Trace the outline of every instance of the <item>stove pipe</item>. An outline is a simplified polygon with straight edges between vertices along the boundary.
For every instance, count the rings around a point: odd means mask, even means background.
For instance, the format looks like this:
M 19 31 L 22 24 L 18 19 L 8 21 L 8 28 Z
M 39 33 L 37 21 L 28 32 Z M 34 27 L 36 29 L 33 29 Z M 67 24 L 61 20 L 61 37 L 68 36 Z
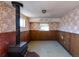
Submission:
M 20 43 L 20 7 L 24 7 L 22 6 L 24 5 L 18 2 L 12 1 L 12 4 L 14 8 L 15 6 L 16 14 L 16 45 L 19 45 Z

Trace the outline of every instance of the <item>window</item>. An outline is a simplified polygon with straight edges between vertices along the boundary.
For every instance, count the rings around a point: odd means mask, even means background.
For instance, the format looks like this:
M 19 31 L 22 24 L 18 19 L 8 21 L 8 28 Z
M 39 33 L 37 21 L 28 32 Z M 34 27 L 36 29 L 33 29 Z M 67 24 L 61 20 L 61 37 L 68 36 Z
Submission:
M 39 29 L 41 31 L 49 31 L 49 24 L 40 24 Z
M 20 27 L 25 27 L 25 19 L 20 19 Z

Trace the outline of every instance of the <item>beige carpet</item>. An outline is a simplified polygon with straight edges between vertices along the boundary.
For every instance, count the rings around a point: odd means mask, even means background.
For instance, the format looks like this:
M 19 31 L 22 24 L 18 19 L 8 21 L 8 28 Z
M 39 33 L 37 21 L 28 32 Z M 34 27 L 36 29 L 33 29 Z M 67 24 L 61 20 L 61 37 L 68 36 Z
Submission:
M 32 41 L 29 43 L 28 50 L 31 52 L 35 52 L 41 57 L 71 57 L 71 56 L 60 44 L 56 41 Z

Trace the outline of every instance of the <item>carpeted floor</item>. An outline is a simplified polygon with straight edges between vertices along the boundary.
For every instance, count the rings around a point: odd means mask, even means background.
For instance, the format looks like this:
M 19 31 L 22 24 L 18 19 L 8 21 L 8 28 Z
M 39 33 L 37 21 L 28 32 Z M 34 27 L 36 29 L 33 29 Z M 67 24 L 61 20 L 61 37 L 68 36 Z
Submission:
M 41 57 L 72 57 L 60 44 L 56 41 L 33 41 L 31 42 L 30 42 L 28 47 L 28 51 L 33 52 L 35 52 L 32 56 L 36 53 L 37 54 Z M 30 55 L 29 53 L 28 55 Z

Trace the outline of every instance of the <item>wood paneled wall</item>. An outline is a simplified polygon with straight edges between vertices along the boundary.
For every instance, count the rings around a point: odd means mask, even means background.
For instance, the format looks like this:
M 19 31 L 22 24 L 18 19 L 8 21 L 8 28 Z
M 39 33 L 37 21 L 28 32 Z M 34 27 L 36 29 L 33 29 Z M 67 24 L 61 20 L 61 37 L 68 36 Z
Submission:
M 31 30 L 30 33 L 31 35 L 30 36 L 32 41 L 41 41 L 52 40 L 56 40 L 57 38 L 57 31 L 41 31 L 35 30 Z
M 70 45 L 70 49 L 71 47 L 70 51 L 73 56 L 79 57 L 79 34 L 71 34 Z
M 66 50 L 71 54 L 73 55 L 71 56 L 78 57 L 79 57 L 79 34 L 71 33 L 68 32 L 58 31 L 58 37 L 59 35 L 58 40 L 61 44 L 62 45 L 63 45 Z
M 44 31 L 41 31 L 31 30 L 30 33 L 27 31 L 21 32 L 21 40 L 24 41 L 29 41 L 30 38 L 32 41 L 44 41 L 48 40 L 46 41 L 51 40 L 49 41 L 54 40 L 56 40 L 61 43 L 61 46 L 62 44 L 64 48 L 71 54 L 73 55 L 71 56 L 78 57 L 79 57 L 79 34 L 69 33 L 70 32 L 56 31 L 46 31 L 48 32 Z M 0 56 L 4 56 L 6 54 L 8 46 L 10 45 L 8 44 L 12 44 L 15 43 L 16 39 L 15 41 L 16 37 L 16 33 L 14 32 L 8 32 L 6 33 L 0 33 Z
M 32 41 L 44 41 L 48 40 L 46 41 L 51 40 L 56 40 L 61 43 L 61 44 L 71 55 L 75 57 L 79 57 L 79 34 L 72 33 L 61 31 L 41 31 L 35 30 L 31 30 L 30 32 L 30 36 Z
M 29 33 L 31 32 L 27 31 L 24 31 L 23 33 L 22 31 L 20 37 L 21 41 L 27 41 L 27 43 L 30 39 L 30 34 Z

